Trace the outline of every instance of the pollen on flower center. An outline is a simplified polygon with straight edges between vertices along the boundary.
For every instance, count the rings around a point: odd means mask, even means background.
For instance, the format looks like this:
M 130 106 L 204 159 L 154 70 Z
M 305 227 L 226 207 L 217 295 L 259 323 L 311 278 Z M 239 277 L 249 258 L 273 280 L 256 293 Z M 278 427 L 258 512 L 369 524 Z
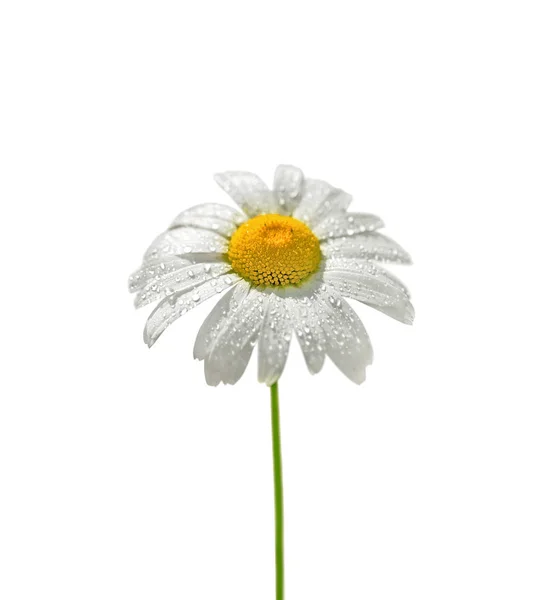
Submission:
M 256 285 L 275 286 L 297 285 L 318 269 L 321 259 L 320 244 L 318 239 L 307 225 L 292 217 L 275 214 L 265 214 L 253 218 L 242 224 L 234 233 L 229 244 L 228 257 L 235 272 L 245 279 Z

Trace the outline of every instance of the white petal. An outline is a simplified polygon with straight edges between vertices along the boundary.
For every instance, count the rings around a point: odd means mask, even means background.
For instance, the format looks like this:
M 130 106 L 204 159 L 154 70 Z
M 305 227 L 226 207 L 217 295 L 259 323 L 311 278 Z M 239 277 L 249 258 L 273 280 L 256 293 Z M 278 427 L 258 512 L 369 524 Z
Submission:
M 222 297 L 209 314 L 201 326 L 196 339 L 193 353 L 195 359 L 203 360 L 209 353 L 218 335 L 223 329 L 232 315 L 240 306 L 250 289 L 250 284 L 243 280 L 234 286 Z
M 237 210 L 223 204 L 211 203 L 206 203 L 192 207 L 181 212 L 171 224 L 170 229 L 182 226 L 187 226 L 205 229 L 213 231 L 227 237 L 231 236 L 241 223 L 242 224 L 248 218 Z
M 313 179 L 306 179 L 304 185 L 301 200 L 294 212 L 293 217 L 310 224 L 317 208 L 325 201 L 325 199 L 337 190 L 328 183 L 324 181 Z
M 367 276 L 371 276 L 391 284 L 410 298 L 410 293 L 401 280 L 390 272 L 375 263 L 365 259 L 346 257 L 333 257 L 324 261 L 324 271 L 346 271 L 357 274 L 363 274 Z
M 190 264 L 190 260 L 181 258 L 177 256 L 170 256 L 146 263 L 129 277 L 129 291 L 132 293 L 137 291 L 153 280 L 159 280 L 170 273 Z
M 203 229 L 215 232 L 225 237 L 231 237 L 238 227 L 238 225 L 236 224 L 217 217 L 207 216 L 180 214 L 171 225 L 169 229 L 173 229 L 177 227 L 191 227 Z
M 222 330 L 217 336 L 205 361 L 205 378 L 209 385 L 217 385 L 221 382 L 228 384 L 235 384 L 243 373 L 248 363 L 264 319 L 264 304 L 265 294 L 252 287 L 237 311 L 232 313 L 224 325 Z
M 365 371 L 367 366 L 371 364 L 373 356 L 370 340 L 360 319 L 344 299 L 332 288 L 326 285 L 321 290 L 320 295 L 321 321 L 326 337 L 326 350 L 328 355 L 336 365 L 349 379 L 359 384 L 365 380 Z
M 278 296 L 274 293 L 269 293 L 265 319 L 259 336 L 258 353 L 258 380 L 270 386 L 278 380 L 282 373 L 287 359 L 291 337 L 292 326 L 287 309 L 285 299 Z
M 144 340 L 150 348 L 170 324 L 204 301 L 218 293 L 221 293 L 240 280 L 239 276 L 229 275 L 225 275 L 218 278 L 207 281 L 192 289 L 172 294 L 162 300 L 148 318 L 144 331 Z
M 258 176 L 252 173 L 239 171 L 233 171 L 214 175 L 215 180 L 231 197 L 242 209 L 247 215 L 252 216 L 266 213 L 277 212 L 278 208 L 278 202 L 275 195 Z
M 224 262 L 220 263 L 203 263 L 186 265 L 181 268 L 162 277 L 158 280 L 152 280 L 138 293 L 135 299 L 135 307 L 139 308 L 156 301 L 176 292 L 180 292 L 192 289 L 206 281 L 223 275 L 231 271 L 231 265 L 227 263 Z
M 314 227 L 316 226 L 329 216 L 341 213 L 342 214 L 348 208 L 353 198 L 348 194 L 341 190 L 336 190 L 331 194 L 329 195 L 315 211 L 310 221 L 310 225 Z
M 286 303 L 294 331 L 298 340 L 306 362 L 308 370 L 313 374 L 317 373 L 322 369 L 324 362 L 326 345 L 324 332 L 320 324 L 318 315 L 315 309 L 317 301 L 316 292 L 310 296 L 295 297 L 287 298 Z
M 192 207 L 181 212 L 177 218 L 184 216 L 191 215 L 205 217 L 212 217 L 222 219 L 235 224 L 239 225 L 247 220 L 247 216 L 230 206 L 217 203 L 204 203 Z
M 321 248 L 325 257 L 357 257 L 372 260 L 410 264 L 411 260 L 407 252 L 395 242 L 389 238 L 377 232 L 368 232 L 347 237 L 330 239 L 322 243 Z
M 306 179 L 302 196 L 301 201 L 295 210 L 293 216 L 311 226 L 316 225 L 330 214 L 346 210 L 351 201 L 351 196 L 323 181 L 312 179 Z
M 215 253 L 222 254 L 228 251 L 228 241 L 220 234 L 202 229 L 198 229 L 187 227 L 183 227 L 164 232 L 156 238 L 146 252 L 144 259 L 145 262 L 154 261 L 167 256 L 180 255 L 186 255 L 194 253 Z M 191 258 L 187 256 L 183 258 Z
M 411 325 L 413 324 L 415 315 L 415 310 L 409 299 L 396 305 L 388 306 L 381 306 L 369 304 L 369 305 L 396 320 L 404 324 Z
M 321 240 L 355 235 L 356 234 L 375 230 L 384 227 L 384 223 L 378 216 L 365 213 L 340 213 L 331 215 L 322 220 L 318 225 L 313 228 L 314 234 Z
M 285 213 L 291 215 L 301 200 L 301 195 L 304 182 L 304 177 L 303 172 L 299 168 L 289 165 L 279 165 L 275 171 L 274 182 L 274 189 L 278 198 L 280 209 Z
M 414 309 L 407 295 L 399 288 L 390 282 L 386 282 L 372 276 L 339 271 L 325 271 L 323 275 L 324 281 L 339 292 L 343 296 L 357 300 L 374 308 L 406 324 L 412 324 L 414 317 Z

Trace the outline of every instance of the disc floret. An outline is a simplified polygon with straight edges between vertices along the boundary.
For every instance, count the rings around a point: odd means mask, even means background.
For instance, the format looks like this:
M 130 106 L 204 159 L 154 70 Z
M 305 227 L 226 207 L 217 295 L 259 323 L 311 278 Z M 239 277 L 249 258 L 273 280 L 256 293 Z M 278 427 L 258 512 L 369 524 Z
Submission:
M 241 225 L 232 236 L 228 251 L 228 258 L 235 272 L 248 281 L 256 285 L 271 286 L 283 286 L 298 285 L 318 269 L 321 261 L 320 243 L 318 239 L 306 224 L 292 217 L 276 214 L 263 214 L 250 219 Z

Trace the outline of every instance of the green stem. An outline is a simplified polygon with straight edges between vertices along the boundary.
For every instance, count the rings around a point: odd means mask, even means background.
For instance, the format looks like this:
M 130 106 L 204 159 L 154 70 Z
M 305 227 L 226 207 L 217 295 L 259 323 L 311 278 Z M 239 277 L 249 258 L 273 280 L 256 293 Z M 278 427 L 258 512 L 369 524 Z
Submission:
M 271 398 L 271 412 L 273 455 L 274 483 L 275 515 L 275 537 L 276 541 L 275 548 L 276 576 L 276 600 L 284 600 L 284 540 L 283 523 L 284 519 L 283 512 L 283 494 L 282 471 L 279 404 L 278 389 L 278 383 L 274 383 L 270 388 Z

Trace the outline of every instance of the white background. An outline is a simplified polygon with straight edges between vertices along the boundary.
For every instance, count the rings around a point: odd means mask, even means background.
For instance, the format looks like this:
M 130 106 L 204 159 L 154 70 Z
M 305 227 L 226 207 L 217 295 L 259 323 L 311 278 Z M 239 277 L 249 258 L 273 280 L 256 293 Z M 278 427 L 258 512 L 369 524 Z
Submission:
M 375 347 L 375 362 L 363 387 L 354 386 L 330 365 L 311 378 L 295 345 L 280 386 L 285 474 L 287 599 L 398 600 L 488 599 L 541 600 L 545 597 L 545 418 L 543 373 L 543 225 L 545 137 L 544 19 L 542 2 L 463 1 L 453 2 L 136 2 L 31 2 L 6 0 L 0 11 L 1 110 L 0 153 L 2 284 L 2 394 L 0 410 L 0 597 L 4 600 L 274 599 L 272 475 L 268 389 L 257 383 L 255 362 L 235 387 L 207 388 L 200 363 L 192 361 L 192 343 L 211 302 L 177 322 L 150 352 L 140 340 L 148 309 L 135 313 L 125 284 L 149 242 L 183 209 L 203 201 L 230 201 L 211 179 L 214 171 L 252 169 L 270 182 L 276 163 L 293 163 L 355 195 L 354 209 L 382 215 L 389 233 L 412 253 L 415 266 L 396 270 L 412 290 L 418 317 L 412 329 L 358 305 Z

